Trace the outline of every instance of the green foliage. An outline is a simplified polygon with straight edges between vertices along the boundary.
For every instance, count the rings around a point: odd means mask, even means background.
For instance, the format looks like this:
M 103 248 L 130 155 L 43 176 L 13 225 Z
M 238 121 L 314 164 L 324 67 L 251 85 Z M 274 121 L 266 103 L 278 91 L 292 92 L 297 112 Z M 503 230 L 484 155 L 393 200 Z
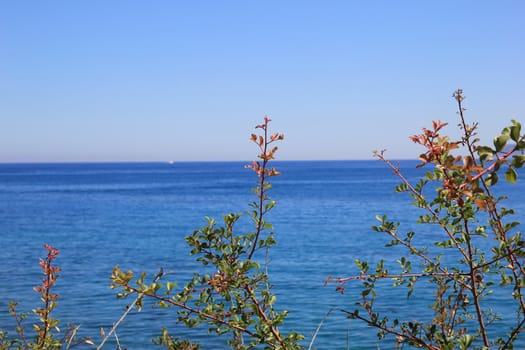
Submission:
M 454 140 L 441 132 L 447 124 L 435 120 L 430 128 L 410 139 L 425 148 L 419 167 L 432 167 L 415 183 L 408 182 L 398 167 L 384 157 L 384 152 L 377 152 L 376 157 L 387 165 L 401 180 L 395 191 L 410 195 L 414 207 L 421 211 L 417 224 L 433 227 L 434 247 L 427 247 L 419 242 L 419 236 L 415 231 L 401 232 L 399 223 L 390 220 L 384 215 L 376 216 L 378 223 L 371 230 L 390 236 L 387 248 L 402 248 L 407 253 L 392 261 L 384 259 L 374 264 L 358 259 L 354 260 L 359 273 L 350 277 L 328 279 L 337 283 L 336 290 L 344 293 L 348 281 L 361 282 L 359 298 L 353 309 L 343 311 L 350 318 L 360 320 L 377 329 L 378 339 L 393 335 L 400 347 L 404 345 L 429 349 L 511 349 L 525 327 L 525 244 L 518 229 L 520 223 L 511 219 L 515 211 L 501 205 L 506 198 L 494 196 L 493 189 L 501 177 L 513 184 L 519 179 L 517 170 L 525 164 L 525 140 L 520 123 L 514 120 L 496 136 L 490 146 L 481 146 L 476 136 L 477 124 L 467 125 L 464 115 L 462 90 L 453 94 L 458 105 L 462 138 Z M 250 137 L 260 150 L 257 160 L 246 166 L 257 175 L 257 186 L 253 190 L 255 197 L 247 214 L 228 213 L 220 221 L 206 217 L 206 224 L 185 238 L 191 254 L 204 267 L 187 281 L 170 281 L 162 269 L 153 277 L 114 267 L 111 277 L 111 287 L 118 290 L 117 298 L 134 297 L 133 301 L 108 333 L 102 332 L 103 339 L 96 349 L 101 349 L 112 334 L 117 340 L 117 348 L 121 349 L 115 330 L 133 308 L 142 309 L 145 299 L 152 299 L 155 307 L 176 309 L 177 321 L 189 327 L 207 326 L 208 332 L 226 336 L 228 346 L 234 349 L 303 349 L 299 343 L 305 337 L 295 332 L 284 334 L 279 329 L 287 317 L 287 311 L 278 311 L 267 270 L 269 250 L 275 243 L 272 224 L 267 221 L 267 215 L 277 203 L 268 196 L 271 185 L 268 178 L 280 175 L 277 170 L 269 166 L 278 148 L 274 144 L 284 138 L 283 134 L 268 132 L 270 119 L 264 118 L 264 123 L 255 127 L 261 132 Z M 80 344 L 94 345 L 90 338 L 76 339 L 78 327 L 70 326 L 60 338 L 59 320 L 52 317 L 59 296 L 51 291 L 61 269 L 52 265 L 59 251 L 45 244 L 48 254 L 40 263 L 44 276 L 42 283 L 34 289 L 41 295 L 42 305 L 32 312 L 39 320 L 32 325 L 36 335 L 29 340 L 23 324 L 30 314 L 17 312 L 17 303 L 10 302 L 9 311 L 15 322 L 15 337 L 0 328 L 0 349 L 67 349 Z M 408 303 L 419 289 L 433 290 L 434 300 L 429 309 L 431 318 L 415 320 L 384 315 L 377 302 L 386 298 L 381 289 L 388 280 L 394 288 L 405 287 Z M 165 327 L 153 343 L 168 349 L 196 350 L 201 347 L 189 340 L 173 338 Z M 514 307 L 515 315 L 500 315 L 491 308 L 491 294 L 499 289 L 509 293 L 500 293 Z M 238 221 L 246 215 L 254 225 L 248 232 L 237 232 Z M 501 321 L 504 317 L 510 325 L 506 335 L 501 334 Z
M 378 216 L 379 225 L 373 227 L 374 231 L 387 234 L 392 240 L 386 247 L 400 246 L 407 250 L 409 257 L 403 256 L 397 260 L 397 273 L 386 270 L 383 259 L 374 268 L 366 261 L 355 261 L 360 275 L 330 280 L 338 283 L 337 290 L 343 292 L 347 281 L 361 280 L 361 299 L 354 310 L 345 310 L 349 318 L 358 319 L 378 329 L 378 338 L 393 335 L 398 343 L 426 349 L 511 349 L 523 330 L 525 322 L 525 303 L 524 296 L 525 280 L 523 240 L 517 228 L 519 223 L 509 218 L 515 211 L 503 207 L 501 203 L 506 197 L 495 197 L 492 187 L 497 184 L 501 171 L 508 182 L 515 183 L 519 174 L 515 171 L 525 163 L 525 137 L 521 132 L 521 125 L 515 120 L 494 138 L 493 146 L 480 146 L 476 137 L 477 124 L 469 125 L 465 121 L 462 104 L 464 98 L 461 89 L 453 95 L 458 104 L 462 137 L 454 142 L 441 131 L 448 124 L 434 121 L 431 129 L 423 128 L 423 133 L 411 137 L 412 141 L 423 146 L 426 151 L 420 155 L 421 163 L 418 167 L 431 166 L 422 179 L 413 184 L 406 179 L 398 167 L 384 157 L 384 152 L 377 152 L 376 157 L 386 163 L 402 181 L 395 191 L 409 193 L 415 207 L 423 211 L 417 223 L 434 227 L 435 248 L 422 247 L 415 232 L 399 233 L 400 224 L 388 220 L 386 216 Z M 426 290 L 433 289 L 435 299 L 431 307 L 431 320 L 404 320 L 383 315 L 377 311 L 376 302 L 383 298 L 376 286 L 381 280 L 392 280 L 394 288 L 406 286 L 409 300 L 418 286 Z M 508 297 L 507 302 L 514 306 L 515 316 L 494 313 L 489 296 L 497 289 L 508 291 L 499 295 Z M 504 316 L 511 325 L 506 335 L 502 334 L 500 321 Z M 490 334 L 500 334 L 490 339 Z
M 272 293 L 269 277 L 266 271 L 268 249 L 276 242 L 273 237 L 272 226 L 266 219 L 267 213 L 275 206 L 275 202 L 267 195 L 272 186 L 267 179 L 280 174 L 268 165 L 277 150 L 272 144 L 284 138 L 282 134 L 275 133 L 271 135 L 267 132 L 270 119 L 265 118 L 264 123 L 255 127 L 262 130 L 262 135 L 251 134 L 251 139 L 260 149 L 259 159 L 246 167 L 254 171 L 258 178 L 258 185 L 253 191 L 257 199 L 251 203 L 252 210 L 248 213 L 254 226 L 252 232 L 240 233 L 236 232 L 236 225 L 243 214 L 226 214 L 220 224 L 214 219 L 206 218 L 206 225 L 186 237 L 186 241 L 197 261 L 213 272 L 209 274 L 194 273 L 193 278 L 182 284 L 170 281 L 161 282 L 166 276 L 162 270 L 149 284 L 145 272 L 136 279 L 131 271 L 125 272 L 116 266 L 111 277 L 112 288 L 121 289 L 117 297 L 122 298 L 132 295 L 136 297 L 135 306 L 140 308 L 145 297 L 154 299 L 157 307 L 177 309 L 178 321 L 192 328 L 206 323 L 209 332 L 229 335 L 227 342 L 230 347 L 236 349 L 249 349 L 262 346 L 269 349 L 300 349 L 298 342 L 304 337 L 294 332 L 285 335 L 280 332 L 279 327 L 288 315 L 286 311 L 277 311 L 274 305 L 277 297 Z M 181 348 L 195 349 L 197 345 L 184 341 L 174 340 L 164 328 L 162 336 L 156 342 L 170 349 Z
M 102 349 L 109 337 L 114 335 L 117 341 L 117 349 L 121 348 L 115 330 L 134 307 L 141 310 L 145 298 L 154 299 L 157 307 L 177 309 L 178 321 L 192 328 L 207 323 L 208 331 L 219 335 L 229 334 L 228 345 L 235 349 L 248 349 L 262 346 L 268 349 L 302 349 L 298 343 L 304 337 L 296 333 L 282 334 L 279 329 L 287 315 L 286 311 L 277 311 L 274 306 L 276 298 L 272 292 L 267 267 L 269 249 L 275 242 L 272 225 L 266 221 L 266 216 L 276 204 L 267 194 L 271 187 L 268 178 L 280 175 L 276 169 L 268 166 L 278 148 L 272 144 L 283 139 L 284 135 L 279 133 L 269 134 L 268 127 L 271 120 L 264 117 L 264 123 L 255 127 L 262 130 L 262 135 L 251 134 L 251 139 L 259 148 L 258 160 L 245 167 L 257 173 L 258 185 L 253 191 L 257 199 L 250 203 L 252 210 L 247 213 L 253 224 L 253 231 L 239 234 L 234 227 L 243 214 L 229 214 L 224 216 L 221 225 L 213 218 L 206 218 L 207 224 L 186 237 L 186 241 L 197 261 L 207 267 L 213 267 L 211 274 L 194 273 L 193 278 L 182 284 L 165 280 L 167 275 L 162 270 L 150 280 L 144 271 L 137 279 L 132 271 L 123 271 L 117 266 L 113 269 L 111 287 L 119 290 L 117 298 L 136 297 L 108 333 L 101 329 L 103 339 L 96 349 Z M 61 269 L 51 265 L 58 254 L 58 249 L 46 245 L 48 256 L 40 261 L 45 277 L 41 285 L 34 289 L 42 295 L 43 306 L 33 311 L 40 321 L 32 326 L 36 334 L 35 341 L 27 341 L 24 331 L 23 321 L 29 314 L 17 314 L 15 301 L 9 304 L 10 312 L 16 322 L 17 337 L 10 337 L 4 330 L 0 330 L 0 349 L 68 349 L 73 346 L 83 344 L 96 345 L 88 338 L 76 341 L 77 327 L 69 327 L 61 339 L 57 338 L 59 320 L 52 318 L 51 313 L 57 305 L 58 295 L 51 292 Z M 198 344 L 172 337 L 164 327 L 162 333 L 153 343 L 169 349 L 195 350 L 201 348 Z
M 156 345 L 162 346 L 170 350 L 197 350 L 201 348 L 198 344 L 194 344 L 187 340 L 182 340 L 176 339 L 168 333 L 167 329 L 163 327 L 162 331 L 162 335 L 152 342 Z

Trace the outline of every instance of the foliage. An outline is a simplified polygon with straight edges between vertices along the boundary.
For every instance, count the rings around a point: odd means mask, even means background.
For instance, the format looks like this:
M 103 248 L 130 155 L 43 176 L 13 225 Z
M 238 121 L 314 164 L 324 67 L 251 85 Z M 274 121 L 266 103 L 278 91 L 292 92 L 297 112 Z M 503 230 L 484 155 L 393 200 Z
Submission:
M 355 260 L 360 275 L 329 280 L 338 283 L 337 290 L 344 292 L 346 283 L 353 280 L 361 281 L 361 296 L 354 310 L 343 310 L 350 318 L 360 320 L 377 329 L 379 339 L 392 334 L 398 343 L 426 349 L 511 349 L 523 330 L 525 322 L 525 298 L 524 242 L 517 228 L 519 223 L 511 218 L 514 211 L 503 206 L 504 196 L 495 196 L 494 189 L 503 171 L 506 180 L 514 184 L 518 178 L 516 170 L 525 164 L 525 137 L 518 122 L 514 121 L 497 136 L 491 146 L 480 146 L 476 136 L 477 124 L 466 124 L 462 103 L 465 97 L 460 89 L 453 94 L 458 106 L 462 138 L 454 140 L 443 134 L 443 128 L 448 124 L 434 121 L 431 129 L 423 128 L 423 133 L 414 136 L 410 139 L 425 148 L 419 167 L 432 166 L 418 182 L 412 183 L 405 178 L 398 166 L 385 158 L 384 151 L 375 154 L 378 159 L 386 163 L 402 181 L 395 191 L 409 194 L 415 207 L 422 211 L 417 223 L 435 228 L 431 236 L 436 238 L 435 247 L 425 247 L 418 241 L 419 235 L 412 231 L 402 234 L 399 223 L 388 220 L 386 216 L 378 216 L 379 225 L 373 227 L 374 231 L 385 233 L 392 238 L 387 247 L 401 246 L 408 254 L 397 259 L 398 269 L 381 259 L 374 268 L 366 261 Z M 376 302 L 387 297 L 380 293 L 379 283 L 388 280 L 394 281 L 392 288 L 406 287 L 408 299 L 419 289 L 433 289 L 434 297 L 430 319 L 406 320 L 390 317 L 376 307 Z M 496 290 L 500 291 L 499 296 L 514 307 L 515 315 L 502 315 L 494 312 L 491 294 Z M 502 318 L 511 325 L 506 335 L 502 334 Z
M 337 284 L 336 290 L 344 293 L 348 281 L 360 281 L 360 299 L 353 310 L 342 310 L 350 318 L 360 320 L 377 329 L 379 338 L 394 336 L 397 344 L 429 349 L 513 349 L 525 326 L 525 261 L 524 242 L 518 229 L 519 222 L 512 220 L 513 210 L 504 206 L 505 197 L 494 194 L 500 177 L 513 184 L 517 181 L 519 168 L 525 163 L 525 137 L 518 122 L 514 121 L 498 135 L 491 146 L 481 146 L 476 135 L 477 124 L 470 125 L 465 121 L 462 90 L 454 92 L 459 111 L 461 138 L 455 140 L 443 133 L 446 123 L 434 121 L 431 128 L 411 137 L 412 141 L 424 147 L 419 167 L 431 167 L 419 181 L 412 183 L 404 176 L 399 167 L 385 157 L 384 151 L 374 153 L 402 180 L 396 191 L 409 194 L 415 207 L 422 211 L 417 223 L 431 228 L 435 243 L 431 248 L 420 242 L 421 235 L 411 231 L 401 234 L 399 223 L 390 220 L 384 215 L 376 217 L 379 223 L 373 230 L 390 236 L 389 248 L 398 247 L 407 253 L 394 262 L 381 260 L 374 267 L 367 261 L 355 260 L 359 273 L 355 276 L 328 279 Z M 267 221 L 267 216 L 277 203 L 268 196 L 271 185 L 268 179 L 280 173 L 270 165 L 278 148 L 273 144 L 285 138 L 283 134 L 268 132 L 270 119 L 264 118 L 264 123 L 255 127 L 260 133 L 250 135 L 260 152 L 257 160 L 246 166 L 257 175 L 257 187 L 253 190 L 255 198 L 247 215 L 231 213 L 224 216 L 221 223 L 206 217 L 206 225 L 186 237 L 191 253 L 202 266 L 202 272 L 195 272 L 192 278 L 184 283 L 168 280 L 169 274 L 161 270 L 152 278 L 143 272 L 138 275 L 115 266 L 111 276 L 111 287 L 118 290 L 117 298 L 134 297 L 133 301 L 107 334 L 102 330 L 103 341 L 95 348 L 100 350 L 113 334 L 121 348 L 115 331 L 131 310 L 143 308 L 145 299 L 153 300 L 155 307 L 176 309 L 178 321 L 189 327 L 207 325 L 209 332 L 227 336 L 227 344 L 234 349 L 303 349 L 299 343 L 305 337 L 295 332 L 284 334 L 279 329 L 287 317 L 287 311 L 277 311 L 268 273 L 269 250 L 275 243 L 272 225 Z M 59 251 L 46 244 L 47 256 L 40 261 L 44 276 L 42 283 L 34 289 L 41 295 L 42 306 L 32 311 L 39 321 L 33 325 L 35 336 L 29 340 L 23 325 L 29 313 L 19 313 L 15 302 L 9 302 L 9 311 L 15 322 L 15 338 L 0 328 L 0 349 L 69 349 L 76 345 L 94 345 L 90 338 L 76 339 L 78 327 L 70 326 L 60 338 L 59 321 L 51 316 L 59 296 L 51 291 L 61 269 L 53 265 Z M 381 307 L 379 301 L 388 299 L 381 288 L 389 281 L 393 282 L 392 288 L 407 287 L 407 299 L 414 298 L 420 290 L 433 291 L 433 302 L 430 308 L 430 317 L 414 320 L 388 316 Z M 188 340 L 176 339 L 164 327 L 153 343 L 169 349 L 197 350 L 200 346 Z M 499 298 L 506 297 L 505 303 L 514 307 L 515 315 L 502 315 L 493 309 L 492 293 L 497 292 Z M 241 219 L 247 216 L 253 227 L 247 232 L 239 233 L 237 227 Z M 506 335 L 501 330 L 502 324 L 509 328 Z
M 9 303 L 9 311 L 16 323 L 16 332 L 18 337 L 14 338 L 10 337 L 6 331 L 0 329 L 0 349 L 30 349 L 41 350 L 69 348 L 82 344 L 94 345 L 88 337 L 77 341 L 76 336 L 79 327 L 69 326 L 64 334 L 61 338 L 58 337 L 60 333 L 59 320 L 52 317 L 51 313 L 56 307 L 59 296 L 52 292 L 52 288 L 55 284 L 62 268 L 52 265 L 59 253 L 57 249 L 46 244 L 44 247 L 47 251 L 47 256 L 40 259 L 40 264 L 44 277 L 41 284 L 33 289 L 41 295 L 41 301 L 43 305 L 32 311 L 39 318 L 39 323 L 33 323 L 33 329 L 36 334 L 34 340 L 30 341 L 26 335 L 23 321 L 28 317 L 29 313 L 18 313 L 17 309 L 18 303 L 11 301 Z
M 269 167 L 269 163 L 274 157 L 277 147 L 274 143 L 283 139 L 285 135 L 277 133 L 269 134 L 268 126 L 271 120 L 265 117 L 263 124 L 255 127 L 261 131 L 260 135 L 252 134 L 251 139 L 260 150 L 259 159 L 246 166 L 255 172 L 258 178 L 258 185 L 253 191 L 257 199 L 251 203 L 252 210 L 248 214 L 253 224 L 253 232 L 237 233 L 236 224 L 243 215 L 231 213 L 224 216 L 222 224 L 211 218 L 206 218 L 207 224 L 186 237 L 186 241 L 197 261 L 213 272 L 209 274 L 195 273 L 191 280 L 182 285 L 169 281 L 163 282 L 167 274 L 161 270 L 150 283 L 143 272 L 137 279 L 132 271 L 124 271 L 116 266 L 111 277 L 112 288 L 121 289 L 117 297 L 122 298 L 135 295 L 134 305 L 138 308 L 142 307 L 144 298 L 154 298 L 156 306 L 166 308 L 173 307 L 177 309 L 178 320 L 189 327 L 207 324 L 210 332 L 214 332 L 219 335 L 229 334 L 228 345 L 235 349 L 248 349 L 260 346 L 270 349 L 299 349 L 298 341 L 304 337 L 294 332 L 286 335 L 281 333 L 278 327 L 282 324 L 287 315 L 286 311 L 278 312 L 274 307 L 276 296 L 272 293 L 267 269 L 268 249 L 275 244 L 272 225 L 266 221 L 266 216 L 276 203 L 267 195 L 272 186 L 267 179 L 280 174 L 275 168 Z M 156 342 L 171 349 L 181 348 L 181 342 L 170 337 L 166 329 Z M 197 345 L 187 342 L 183 345 L 193 348 Z

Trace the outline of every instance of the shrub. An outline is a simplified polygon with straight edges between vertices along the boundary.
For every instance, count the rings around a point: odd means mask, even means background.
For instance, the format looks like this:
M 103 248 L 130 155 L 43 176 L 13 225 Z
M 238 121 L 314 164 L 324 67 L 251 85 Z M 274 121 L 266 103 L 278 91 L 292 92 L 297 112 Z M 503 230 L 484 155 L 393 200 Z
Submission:
M 467 124 L 462 103 L 465 97 L 459 89 L 453 95 L 457 103 L 462 137 L 455 141 L 442 132 L 447 124 L 435 120 L 430 129 L 424 128 L 422 133 L 411 137 L 412 141 L 424 147 L 424 153 L 420 155 L 421 164 L 417 167 L 431 167 L 417 183 L 411 183 L 403 175 L 398 166 L 385 158 L 384 151 L 374 153 L 377 158 L 386 163 L 402 181 L 395 191 L 409 194 L 415 207 L 422 211 L 417 224 L 432 226 L 432 235 L 436 240 L 433 248 L 423 246 L 419 235 L 412 231 L 402 234 L 399 223 L 388 220 L 386 216 L 378 216 L 379 225 L 373 227 L 374 231 L 387 234 L 391 239 L 387 247 L 401 246 L 407 252 L 397 260 L 398 269 L 381 259 L 374 268 L 367 261 L 355 260 L 360 274 L 344 278 L 333 278 L 329 281 L 338 283 L 337 290 L 344 292 L 346 283 L 357 280 L 361 282 L 360 299 L 353 310 L 343 310 L 350 318 L 360 320 L 377 329 L 379 339 L 392 334 L 398 343 L 428 349 L 485 348 L 511 349 L 522 332 L 525 321 L 525 287 L 524 242 L 518 229 L 519 222 L 511 220 L 515 210 L 503 207 L 505 196 L 495 196 L 494 188 L 503 172 L 507 181 L 514 183 L 517 179 L 517 171 L 525 162 L 525 137 L 518 122 L 514 121 L 497 136 L 491 146 L 481 146 L 476 136 L 477 124 Z M 378 283 L 388 280 L 394 281 L 392 288 L 407 287 L 408 304 L 415 290 L 432 290 L 435 300 L 430 307 L 431 317 L 414 320 L 402 320 L 377 310 L 376 301 L 387 298 L 379 292 Z M 508 304 L 513 305 L 515 315 L 502 315 L 495 312 L 490 295 L 498 288 Z M 502 320 L 510 327 L 506 332 L 502 331 Z
M 256 198 L 251 204 L 252 209 L 248 214 L 253 224 L 253 231 L 245 233 L 237 233 L 236 224 L 242 215 L 233 213 L 225 215 L 221 224 L 209 217 L 205 226 L 186 237 L 186 241 L 197 260 L 213 273 L 203 274 L 196 272 L 191 280 L 182 285 L 170 281 L 162 282 L 166 275 L 162 270 L 149 283 L 144 272 L 136 280 L 132 271 L 125 272 L 116 266 L 111 277 L 112 288 L 121 289 L 117 297 L 122 298 L 134 295 L 136 300 L 132 303 L 140 309 L 144 298 L 153 298 L 156 306 L 166 308 L 173 307 L 177 309 L 178 319 L 189 327 L 207 324 L 210 331 L 219 335 L 230 334 L 228 344 L 234 349 L 249 349 L 263 345 L 267 348 L 276 349 L 299 349 L 298 341 L 304 337 L 294 332 L 285 335 L 278 329 L 288 315 L 286 311 L 277 311 L 274 305 L 276 299 L 271 290 L 269 278 L 266 267 L 268 263 L 268 252 L 271 246 L 275 244 L 272 225 L 266 221 L 266 216 L 276 203 L 267 195 L 272 186 L 267 179 L 280 174 L 277 170 L 269 165 L 278 148 L 272 144 L 283 139 L 285 135 L 277 133 L 270 134 L 268 128 L 271 119 L 264 117 L 264 123 L 255 127 L 261 131 L 260 135 L 252 134 L 251 139 L 260 150 L 258 160 L 245 167 L 254 171 L 258 179 L 258 185 L 253 191 Z M 157 339 L 159 343 L 171 349 L 179 349 L 180 341 L 172 339 L 165 329 L 163 335 Z
M 394 336 L 398 344 L 430 349 L 511 349 L 519 338 L 525 324 L 525 288 L 524 243 L 518 230 L 519 222 L 511 220 L 514 211 L 503 206 L 506 197 L 496 195 L 494 191 L 502 172 L 507 182 L 516 183 L 519 169 L 525 162 L 525 137 L 518 122 L 514 121 L 497 136 L 491 146 L 480 146 L 476 136 L 477 124 L 467 124 L 462 105 L 464 95 L 459 89 L 454 95 L 459 111 L 461 138 L 455 141 L 443 133 L 446 123 L 434 121 L 431 128 L 411 137 L 412 141 L 424 147 L 419 167 L 431 167 L 419 181 L 411 184 L 398 167 L 385 157 L 384 151 L 374 153 L 402 180 L 396 191 L 410 194 L 413 205 L 422 212 L 417 223 L 430 226 L 436 239 L 434 247 L 424 247 L 415 231 L 400 233 L 400 224 L 389 220 L 386 216 L 378 216 L 379 225 L 373 226 L 373 230 L 391 236 L 387 247 L 402 247 L 406 253 L 397 260 L 397 267 L 381 259 L 373 269 L 368 261 L 355 260 L 359 274 L 348 277 L 331 278 L 327 281 L 337 283 L 336 289 L 344 294 L 346 283 L 360 280 L 360 299 L 353 310 L 341 310 L 350 318 L 360 320 L 377 329 L 379 338 Z M 270 119 L 264 118 L 264 123 L 255 127 L 261 132 L 250 136 L 259 149 L 258 160 L 246 166 L 257 175 L 257 187 L 253 190 L 255 197 L 248 215 L 253 225 L 252 231 L 239 233 L 236 225 L 244 214 L 227 213 L 220 224 L 214 219 L 206 217 L 206 225 L 185 238 L 191 252 L 209 273 L 196 272 L 190 280 L 182 284 L 167 280 L 168 274 L 161 269 L 152 279 L 142 272 L 137 278 L 132 271 L 125 271 L 116 265 L 111 276 L 111 287 L 118 290 L 117 298 L 135 297 L 129 307 L 105 336 L 96 349 L 101 349 L 130 311 L 143 306 L 145 298 L 152 299 L 156 307 L 176 309 L 179 321 L 191 328 L 205 324 L 212 333 L 230 335 L 226 343 L 234 349 L 266 348 L 271 349 L 303 349 L 299 342 L 305 337 L 295 332 L 284 334 L 278 329 L 287 317 L 287 311 L 277 311 L 267 270 L 269 249 L 275 244 L 272 225 L 265 219 L 276 204 L 268 195 L 271 185 L 268 179 L 280 173 L 269 165 L 278 149 L 274 144 L 284 138 L 283 134 L 269 132 Z M 36 334 L 33 341 L 27 339 L 23 323 L 29 314 L 18 314 L 15 301 L 8 305 L 15 322 L 17 337 L 12 337 L 0 329 L 0 349 L 60 349 L 82 344 L 94 345 L 90 338 L 76 339 L 78 327 L 70 326 L 61 338 L 57 320 L 50 315 L 57 304 L 58 295 L 51 292 L 61 270 L 52 264 L 59 252 L 46 244 L 47 257 L 40 262 L 44 275 L 43 283 L 34 289 L 40 294 L 43 305 L 32 312 L 40 319 L 33 327 Z M 406 320 L 386 315 L 376 307 L 376 301 L 389 298 L 377 286 L 393 280 L 392 288 L 406 287 L 409 303 L 416 290 L 432 290 L 434 298 L 428 318 Z M 164 328 L 154 343 L 170 349 L 198 349 L 199 345 L 187 340 L 176 339 Z M 494 312 L 490 295 L 498 289 L 515 311 L 514 319 Z M 503 319 L 509 327 L 506 335 L 500 330 Z
M 59 250 L 46 244 L 44 247 L 47 251 L 47 256 L 40 259 L 40 264 L 44 277 L 41 284 L 33 289 L 41 295 L 42 306 L 32 311 L 37 316 L 39 321 L 33 324 L 33 329 L 36 334 L 31 341 L 26 334 L 24 324 L 24 320 L 30 315 L 27 313 L 18 313 L 17 309 L 18 303 L 11 301 L 9 303 L 9 311 L 16 323 L 16 332 L 18 337 L 10 337 L 6 331 L 0 329 L 0 349 L 29 349 L 40 350 L 61 349 L 63 348 L 68 349 L 76 345 L 85 344 L 93 345 L 93 343 L 89 338 L 85 338 L 78 340 L 76 336 L 79 327 L 71 325 L 68 326 L 64 334 L 60 336 L 59 320 L 52 317 L 52 312 L 56 307 L 59 296 L 52 292 L 52 288 L 55 284 L 62 268 L 52 265 L 59 253 Z

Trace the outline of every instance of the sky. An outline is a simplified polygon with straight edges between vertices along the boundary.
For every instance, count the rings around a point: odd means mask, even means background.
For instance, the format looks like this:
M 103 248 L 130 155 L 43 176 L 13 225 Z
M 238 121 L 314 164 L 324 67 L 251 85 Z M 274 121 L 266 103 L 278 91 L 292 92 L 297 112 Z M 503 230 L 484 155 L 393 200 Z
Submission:
M 185 161 L 250 160 L 258 151 L 248 138 L 266 114 L 272 119 L 271 130 L 286 134 L 276 157 L 283 160 L 372 159 L 373 150 L 387 149 L 388 158 L 416 158 L 422 150 L 407 138 L 437 119 L 449 122 L 452 135 L 459 120 L 452 94 L 458 88 L 464 89 L 467 120 L 479 123 L 479 135 L 486 144 L 513 119 L 525 120 L 525 1 L 471 1 L 374 1 L 333 0 L 305 1 L 174 1 L 96 1 L 0 1 L 0 162 Z

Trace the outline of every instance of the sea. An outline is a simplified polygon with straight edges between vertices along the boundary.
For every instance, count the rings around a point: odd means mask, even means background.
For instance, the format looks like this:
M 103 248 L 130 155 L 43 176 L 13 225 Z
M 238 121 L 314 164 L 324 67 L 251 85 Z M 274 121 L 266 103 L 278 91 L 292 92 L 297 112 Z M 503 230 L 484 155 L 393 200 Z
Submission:
M 30 312 L 23 322 L 28 338 L 33 334 L 31 326 L 37 319 L 30 311 L 40 306 L 40 296 L 32 289 L 43 281 L 38 259 L 45 256 L 44 243 L 58 248 L 60 253 L 55 262 L 62 270 L 53 290 L 61 296 L 53 315 L 59 319 L 62 332 L 71 324 L 79 325 L 79 337 L 89 336 L 96 345 L 124 313 L 131 299 L 117 300 L 116 291 L 110 288 L 110 276 L 114 266 L 134 271 L 137 276 L 143 271 L 152 277 L 161 269 L 171 272 L 165 279 L 183 284 L 195 273 L 204 269 L 192 256 L 183 238 L 206 224 L 206 217 L 216 218 L 220 223 L 224 214 L 249 212 L 257 181 L 255 174 L 244 167 L 245 162 L 159 162 L 154 163 L 106 163 L 0 164 L 0 327 L 13 335 L 16 324 L 8 312 L 8 300 L 18 301 L 18 312 Z M 266 219 L 272 223 L 277 243 L 268 254 L 270 281 L 277 298 L 275 308 L 279 311 L 288 310 L 288 316 L 281 328 L 283 332 L 297 331 L 305 336 L 304 347 L 314 349 L 393 349 L 394 343 L 392 336 L 380 341 L 376 336 L 377 330 L 358 320 L 348 319 L 342 310 L 353 311 L 361 298 L 359 281 L 347 282 L 344 293 L 336 290 L 337 284 L 326 282 L 329 277 L 344 277 L 358 274 L 354 260 L 367 260 L 372 265 L 382 259 L 394 272 L 397 259 L 410 255 L 400 247 L 386 248 L 389 238 L 383 233 L 374 232 L 371 227 L 378 224 L 376 215 L 385 215 L 400 224 L 399 232 L 416 231 L 415 241 L 434 252 L 433 243 L 444 238 L 438 227 L 420 225 L 415 222 L 425 212 L 411 205 L 412 199 L 405 193 L 396 193 L 394 189 L 401 181 L 381 160 L 357 161 L 277 161 L 273 164 L 283 175 L 270 179 L 273 186 L 268 195 L 277 203 Z M 160 335 L 164 326 L 176 338 L 190 339 L 201 344 L 201 349 L 227 349 L 227 336 L 218 336 L 205 325 L 190 329 L 178 323 L 176 309 L 158 309 L 146 303 L 140 312 L 134 310 L 128 314 L 103 349 L 153 349 L 152 339 Z M 434 300 L 428 282 L 419 282 L 413 295 L 408 300 L 406 287 L 391 288 L 392 281 L 384 281 L 378 293 L 378 308 L 392 319 L 411 320 L 432 318 L 430 306 Z M 523 222 L 525 210 L 525 184 L 520 178 L 514 186 L 502 181 L 494 189 L 508 196 L 503 206 L 516 209 L 512 220 Z M 491 326 L 491 333 L 507 333 L 508 323 L 516 322 L 516 315 L 508 301 L 511 290 L 493 296 L 494 311 L 504 320 L 497 326 Z M 425 168 L 416 169 L 417 161 L 402 160 L 396 162 L 408 180 L 414 182 L 424 175 Z M 237 227 L 241 231 L 250 229 L 250 218 L 246 214 Z M 525 342 L 520 339 L 518 348 L 525 348 Z M 413 257 L 415 269 L 419 261 Z

